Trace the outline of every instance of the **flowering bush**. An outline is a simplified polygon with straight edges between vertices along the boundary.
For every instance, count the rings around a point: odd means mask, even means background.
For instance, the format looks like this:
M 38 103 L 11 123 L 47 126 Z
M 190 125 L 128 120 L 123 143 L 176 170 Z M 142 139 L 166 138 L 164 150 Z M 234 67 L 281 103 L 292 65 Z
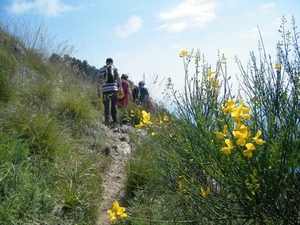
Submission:
M 162 204 L 161 212 L 170 220 L 194 224 L 266 224 L 298 224 L 300 217 L 300 183 L 299 179 L 300 139 L 300 81 L 299 77 L 300 69 L 300 54 L 297 41 L 298 35 L 293 19 L 293 32 L 285 31 L 285 18 L 283 18 L 280 30 L 283 39 L 277 46 L 276 62 L 266 56 L 266 52 L 260 53 L 264 56 L 258 63 L 252 52 L 248 70 L 244 70 L 242 64 L 236 59 L 241 72 L 238 78 L 242 90 L 237 98 L 233 93 L 227 72 L 227 63 L 225 55 L 220 55 L 215 69 L 208 65 L 200 51 L 193 52 L 182 51 L 179 56 L 183 59 L 185 75 L 184 92 L 174 91 L 170 78 L 168 86 L 173 93 L 177 119 L 168 124 L 168 128 L 161 132 L 153 131 L 152 135 L 155 140 L 161 139 L 161 149 L 157 152 L 157 158 L 156 162 L 159 168 L 155 173 L 157 180 L 153 182 L 151 204 L 155 204 L 153 198 L 157 198 L 156 204 Z M 196 71 L 192 76 L 188 68 L 194 58 Z M 149 123 L 148 114 L 144 113 L 143 119 L 139 126 Z M 147 188 L 152 188 L 150 183 Z

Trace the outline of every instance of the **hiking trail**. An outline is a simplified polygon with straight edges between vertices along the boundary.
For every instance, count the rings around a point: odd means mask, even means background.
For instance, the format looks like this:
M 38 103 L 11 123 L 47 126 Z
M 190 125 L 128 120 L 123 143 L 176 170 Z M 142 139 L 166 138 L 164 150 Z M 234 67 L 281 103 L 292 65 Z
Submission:
M 128 135 L 126 133 L 130 128 L 126 126 L 122 126 L 121 128 L 111 129 L 106 128 L 108 135 L 110 141 L 108 146 L 106 147 L 105 151 L 108 156 L 112 158 L 111 166 L 105 173 L 103 178 L 102 189 L 103 189 L 102 193 L 101 202 L 98 212 L 98 216 L 97 220 L 96 225 L 109 225 L 109 216 L 106 211 L 111 208 L 113 201 L 117 200 L 120 205 L 124 205 L 125 199 L 125 192 L 124 190 L 126 177 L 125 166 L 130 156 L 131 151 L 131 147 L 129 144 L 130 140 Z

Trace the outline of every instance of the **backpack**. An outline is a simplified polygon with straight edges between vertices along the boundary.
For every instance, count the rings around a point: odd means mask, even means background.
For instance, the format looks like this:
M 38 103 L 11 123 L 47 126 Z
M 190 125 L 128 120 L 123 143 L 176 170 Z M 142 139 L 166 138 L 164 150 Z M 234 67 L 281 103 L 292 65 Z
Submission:
M 141 95 L 139 86 L 135 86 L 132 91 L 132 95 L 134 103 L 136 101 L 142 102 L 141 101 Z
M 115 78 L 114 69 L 112 65 L 108 65 L 110 66 L 106 66 L 106 71 L 104 76 L 105 78 L 105 83 L 111 83 L 115 82 Z
M 119 100 L 123 100 L 125 96 L 125 94 L 123 86 L 124 82 L 122 80 L 122 90 L 121 87 L 118 87 L 118 98 Z

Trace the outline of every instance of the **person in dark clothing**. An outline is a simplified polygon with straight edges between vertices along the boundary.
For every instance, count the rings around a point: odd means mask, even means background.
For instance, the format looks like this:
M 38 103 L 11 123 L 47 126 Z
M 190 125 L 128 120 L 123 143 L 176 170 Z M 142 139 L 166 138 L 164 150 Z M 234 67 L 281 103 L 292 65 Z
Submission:
M 104 106 L 104 111 L 105 123 L 108 127 L 111 123 L 110 116 L 112 117 L 112 121 L 113 125 L 114 126 L 118 125 L 117 116 L 117 108 L 116 106 L 118 98 L 118 87 L 121 83 L 121 78 L 120 80 L 119 72 L 117 67 L 113 65 L 113 59 L 111 58 L 107 58 L 106 63 L 106 65 L 100 68 L 98 72 L 96 84 L 97 88 L 97 95 L 100 99 L 101 97 L 101 92 L 102 94 L 102 98 Z
M 145 86 L 145 82 L 144 81 L 140 81 L 138 85 L 139 85 L 140 93 L 140 99 L 141 103 L 145 108 L 149 110 L 153 109 L 153 105 L 151 100 L 150 97 L 148 90 Z

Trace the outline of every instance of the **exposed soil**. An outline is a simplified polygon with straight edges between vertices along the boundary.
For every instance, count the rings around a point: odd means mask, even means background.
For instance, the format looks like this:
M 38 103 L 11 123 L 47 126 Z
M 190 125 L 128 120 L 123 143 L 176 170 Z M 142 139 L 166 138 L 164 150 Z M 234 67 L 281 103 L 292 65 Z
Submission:
M 96 225 L 109 225 L 109 217 L 106 211 L 111 208 L 113 201 L 117 200 L 121 206 L 124 204 L 125 198 L 124 183 L 126 178 L 125 167 L 126 163 L 129 158 L 131 152 L 131 148 L 129 144 L 129 138 L 126 133 L 129 128 L 125 126 L 120 128 L 112 129 L 108 129 L 108 134 L 110 138 L 109 146 L 106 147 L 105 151 L 108 156 L 112 158 L 111 166 L 108 170 L 104 176 L 102 187 L 103 189 L 100 208 L 99 209 L 99 213 Z

